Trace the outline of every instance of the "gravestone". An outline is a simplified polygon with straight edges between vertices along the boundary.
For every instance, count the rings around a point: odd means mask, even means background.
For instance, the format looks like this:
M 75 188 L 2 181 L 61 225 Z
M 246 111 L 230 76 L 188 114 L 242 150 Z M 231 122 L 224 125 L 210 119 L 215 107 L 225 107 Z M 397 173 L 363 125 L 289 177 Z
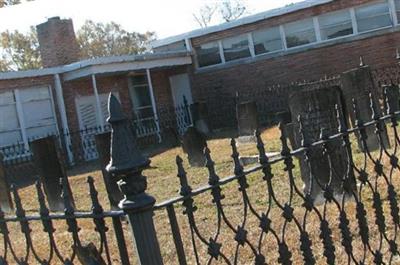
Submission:
M 387 100 L 388 101 L 384 103 L 387 104 L 390 106 L 390 113 L 392 113 L 396 112 L 400 110 L 400 101 L 399 103 L 400 97 L 400 93 L 399 86 L 397 85 L 384 85 L 382 88 L 386 94 Z
M 370 99 L 369 94 L 371 93 L 374 102 L 378 109 L 379 115 L 382 115 L 379 99 L 379 95 L 378 91 L 374 86 L 374 85 L 369 66 L 361 66 L 361 67 L 345 72 L 341 76 L 342 86 L 342 90 L 345 102 L 345 106 L 352 126 L 356 128 L 356 117 L 353 108 L 353 98 L 357 101 L 358 111 L 363 122 L 368 122 L 372 120 L 372 111 L 370 107 Z M 367 136 L 366 143 L 369 151 L 378 150 L 380 147 L 378 138 L 375 132 L 375 126 L 367 126 L 366 131 Z M 389 142 L 386 127 L 383 127 L 382 137 L 383 139 L 383 144 L 387 147 L 389 147 Z M 359 133 L 357 133 L 357 137 L 359 149 L 364 152 L 365 151 L 362 144 L 361 138 Z
M 62 191 L 62 187 L 60 184 L 60 179 L 63 178 L 65 179 L 68 186 L 69 197 L 73 206 L 74 204 L 72 193 L 69 185 L 67 176 L 62 161 L 61 155 L 58 151 L 56 144 L 56 138 L 52 136 L 36 140 L 31 143 L 31 149 L 33 153 L 34 163 L 38 170 L 41 181 L 42 182 L 49 206 L 51 211 L 64 211 L 64 205 L 63 200 L 61 197 Z
M 193 127 L 189 127 L 185 133 L 183 137 L 182 144 L 183 151 L 188 155 L 188 160 L 190 165 L 194 167 L 203 167 L 205 164 L 204 149 L 207 145 L 205 135 L 200 132 L 195 128 Z
M 2 154 L 0 152 L 0 204 L 2 211 L 9 213 L 13 212 L 13 205 L 12 201 L 9 187 L 10 187 L 6 176 L 5 171 L 3 160 L 4 159 Z
M 117 181 L 112 179 L 110 173 L 105 169 L 108 164 L 110 160 L 111 133 L 109 132 L 107 133 L 99 134 L 95 136 L 97 149 L 99 156 L 100 162 L 103 178 L 112 210 L 116 210 L 119 209 L 118 204 L 123 198 L 123 196 L 117 184 Z
M 300 148 L 303 140 L 300 130 L 300 123 L 297 116 L 301 115 L 303 127 L 303 133 L 307 143 L 310 144 L 316 142 L 320 139 L 321 130 L 324 129 L 324 133 L 329 136 L 337 134 L 338 128 L 337 116 L 335 107 L 336 103 L 341 110 L 342 108 L 340 87 L 327 88 L 308 90 L 301 90 L 290 95 L 289 104 L 292 115 L 294 135 L 294 149 Z M 342 145 L 342 139 L 329 140 L 330 158 L 332 165 L 331 169 L 328 157 L 323 155 L 323 146 L 319 145 L 310 149 L 309 156 L 309 161 L 311 168 L 311 172 L 304 153 L 299 155 L 301 175 L 304 183 L 304 192 L 310 194 L 317 202 L 322 201 L 323 197 L 323 188 L 331 181 L 330 187 L 335 195 L 340 196 L 344 194 L 343 181 L 340 179 L 349 178 L 351 185 L 351 189 L 355 189 L 355 184 L 354 175 L 352 171 L 347 175 L 349 163 L 347 160 L 346 149 Z M 329 178 L 332 172 L 334 172 L 332 179 Z M 352 191 L 346 190 L 348 194 Z M 313 178 L 309 178 L 312 174 Z
M 200 132 L 206 135 L 210 135 L 210 130 L 208 124 L 208 113 L 207 106 L 205 102 L 195 102 L 189 107 L 191 107 L 191 111 L 194 127 Z
M 239 137 L 248 136 L 254 137 L 254 133 L 258 128 L 258 114 L 256 102 L 252 101 L 237 104 L 236 109 L 237 122 L 238 132 Z

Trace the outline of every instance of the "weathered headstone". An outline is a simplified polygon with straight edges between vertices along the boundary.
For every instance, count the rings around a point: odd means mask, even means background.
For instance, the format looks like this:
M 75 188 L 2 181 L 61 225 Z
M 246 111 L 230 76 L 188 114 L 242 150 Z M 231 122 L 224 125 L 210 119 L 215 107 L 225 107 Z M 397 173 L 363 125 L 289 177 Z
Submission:
M 258 128 L 258 114 L 256 102 L 252 101 L 248 101 L 250 102 L 246 102 L 237 104 L 236 109 L 237 121 L 238 133 L 239 137 L 244 136 L 250 136 L 254 137 L 254 133 Z
M 183 137 L 182 144 L 182 146 L 184 151 L 188 156 L 189 164 L 194 167 L 203 167 L 205 164 L 204 149 L 207 145 L 205 135 L 200 132 L 195 128 L 193 127 L 189 127 Z
M 78 259 L 82 265 L 106 265 L 106 263 L 102 257 L 100 253 L 96 247 L 93 243 L 89 243 L 89 244 L 85 246 L 81 246 L 81 245 L 75 247 L 76 252 Z
M 320 139 L 321 130 L 324 129 L 324 134 L 329 136 L 338 133 L 338 125 L 335 104 L 342 110 L 341 93 L 338 87 L 308 90 L 301 90 L 290 95 L 289 104 L 291 110 L 294 130 L 294 148 L 296 149 L 302 146 L 303 135 L 308 144 L 316 142 Z M 330 183 L 330 187 L 334 194 L 339 196 L 345 194 L 342 179 L 349 178 L 355 189 L 354 175 L 352 171 L 348 174 L 349 161 L 347 161 L 346 149 L 342 144 L 341 138 L 329 142 L 330 155 L 331 165 L 327 156 L 323 154 L 323 145 L 317 146 L 310 149 L 308 163 L 304 153 L 299 157 L 301 174 L 304 184 L 304 192 L 310 195 L 319 202 L 323 197 L 323 190 L 328 183 Z M 300 123 L 297 116 L 302 117 L 302 131 L 300 134 Z M 349 193 L 352 191 L 345 190 Z
M 386 100 L 385 104 L 389 105 L 390 106 L 390 110 L 388 110 L 392 113 L 396 112 L 400 110 L 400 89 L 398 85 L 385 85 L 381 88 L 383 89 L 385 94 Z
M 205 102 L 195 102 L 189 107 L 191 107 L 191 111 L 194 127 L 200 132 L 206 135 L 210 135 L 210 129 L 208 125 L 208 113 L 207 106 Z
M 105 169 L 108 164 L 110 160 L 110 153 L 111 133 L 106 133 L 95 135 L 97 150 L 99 154 L 100 162 L 103 178 L 112 210 L 118 209 L 118 203 L 124 198 L 117 184 L 116 180 L 111 178 L 111 174 Z
M 10 192 L 9 185 L 5 172 L 5 170 L 3 160 L 4 159 L 2 154 L 0 152 L 0 203 L 1 209 L 5 212 L 12 212 L 13 210 L 13 205 Z
M 64 205 L 63 201 L 61 197 L 62 192 L 62 188 L 60 184 L 60 179 L 64 178 L 67 184 L 68 184 L 69 196 L 73 205 L 74 203 L 72 193 L 68 181 L 64 166 L 62 162 L 61 156 L 56 146 L 56 141 L 55 137 L 51 136 L 49 137 L 36 140 L 31 143 L 31 147 L 35 164 L 38 170 L 40 179 L 43 184 L 44 189 L 49 205 L 51 211 L 64 211 Z
M 370 107 L 370 93 L 375 104 L 378 108 L 379 115 L 382 115 L 379 100 L 379 95 L 378 91 L 374 86 L 369 66 L 361 66 L 361 67 L 345 72 L 341 76 L 343 94 L 346 105 L 347 114 L 350 118 L 352 126 L 356 128 L 356 117 L 353 108 L 353 103 L 352 99 L 354 98 L 357 102 L 358 111 L 363 122 L 368 122 L 372 120 L 372 111 Z M 375 133 L 375 126 L 368 126 L 366 129 L 367 137 L 366 141 L 369 152 L 380 148 L 378 137 Z M 388 134 L 385 126 L 382 133 L 383 143 L 386 147 L 389 147 Z M 357 134 L 358 143 L 360 151 L 364 151 L 360 135 Z

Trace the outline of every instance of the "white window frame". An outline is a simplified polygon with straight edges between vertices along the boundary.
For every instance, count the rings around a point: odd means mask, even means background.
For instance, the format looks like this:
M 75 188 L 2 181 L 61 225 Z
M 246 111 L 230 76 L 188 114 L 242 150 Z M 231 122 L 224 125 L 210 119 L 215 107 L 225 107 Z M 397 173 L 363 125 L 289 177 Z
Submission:
M 251 56 L 253 59 L 256 56 L 254 46 L 254 42 L 252 34 L 252 32 L 250 32 L 247 34 L 248 38 L 248 43 Z
M 249 58 L 256 58 L 267 54 L 271 54 L 283 52 L 310 47 L 320 44 L 348 38 L 353 36 L 357 36 L 398 26 L 400 25 L 400 19 L 397 15 L 396 8 L 394 0 L 383 0 L 367 3 L 344 9 L 339 9 L 332 12 L 345 11 L 349 11 L 353 30 L 353 34 L 338 37 L 332 39 L 322 40 L 322 38 L 319 20 L 320 16 L 316 16 L 309 18 L 305 18 L 297 20 L 299 21 L 308 19 L 312 19 L 313 23 L 313 27 L 316 39 L 314 42 L 302 45 L 292 47 L 288 48 L 287 44 L 285 26 L 286 24 L 291 23 L 298 22 L 294 21 L 278 25 L 280 33 L 282 44 L 282 49 L 264 54 L 255 55 L 253 32 L 257 30 L 261 30 L 264 28 L 259 28 L 247 33 L 248 39 L 249 48 L 251 56 L 249 57 L 238 59 L 233 61 L 238 61 L 245 60 Z M 377 4 L 382 2 L 387 3 L 389 8 L 389 13 L 392 21 L 392 25 L 366 31 L 360 32 L 359 31 L 356 14 L 356 8 L 358 8 L 369 5 Z M 225 58 L 223 46 L 223 42 L 224 38 L 217 41 L 219 48 L 219 54 L 221 59 L 221 63 L 202 67 L 199 67 L 196 57 L 195 64 L 197 69 L 204 69 L 217 67 L 226 64 L 227 62 Z M 236 36 L 244 35 L 241 33 Z M 328 12 L 322 15 L 332 13 Z
M 398 25 L 399 23 L 399 18 L 397 16 L 397 12 L 395 2 L 394 0 L 388 0 L 389 7 L 392 19 L 394 25 Z
M 360 5 L 357 6 L 352 8 L 354 12 L 354 16 L 355 22 L 357 26 L 357 34 L 355 35 L 365 34 L 381 30 L 391 28 L 395 25 L 391 10 L 389 1 L 387 0 L 383 0 L 385 1 L 377 1 Z M 392 21 L 392 25 L 387 26 L 383 27 L 360 32 L 359 31 L 356 14 L 355 11 L 356 8 L 360 8 L 362 7 L 380 3 L 382 3 L 385 2 L 388 4 L 389 12 L 390 17 Z

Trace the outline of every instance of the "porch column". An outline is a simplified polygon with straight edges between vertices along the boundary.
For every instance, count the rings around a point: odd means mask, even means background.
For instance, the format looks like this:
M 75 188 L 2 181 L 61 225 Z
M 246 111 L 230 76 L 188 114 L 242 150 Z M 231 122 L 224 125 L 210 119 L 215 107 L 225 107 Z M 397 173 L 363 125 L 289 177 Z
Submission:
M 98 118 L 99 124 L 101 127 L 101 131 L 103 131 L 105 125 L 102 112 L 100 100 L 98 93 L 97 84 L 96 79 L 94 74 L 92 74 L 92 84 L 94 92 L 96 103 L 96 113 Z
M 151 76 L 150 69 L 146 69 L 147 78 L 150 92 L 152 106 L 153 112 L 154 117 L 157 129 L 157 134 L 160 142 L 162 141 L 161 136 L 160 129 L 159 120 L 157 112 L 156 105 L 153 88 Z
M 59 112 L 62 125 L 62 131 L 64 138 L 67 153 L 69 161 L 71 164 L 74 162 L 74 158 L 69 146 L 72 146 L 70 135 L 65 105 L 62 85 L 59 74 L 55 74 L 54 76 L 55 88 L 58 110 Z

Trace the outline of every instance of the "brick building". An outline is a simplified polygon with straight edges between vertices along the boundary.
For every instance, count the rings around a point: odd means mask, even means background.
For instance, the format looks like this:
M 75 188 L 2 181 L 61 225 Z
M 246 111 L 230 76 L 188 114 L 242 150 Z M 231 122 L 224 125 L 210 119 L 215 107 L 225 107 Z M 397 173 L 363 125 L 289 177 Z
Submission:
M 0 73 L 0 147 L 18 142 L 28 148 L 29 138 L 59 131 L 72 131 L 105 124 L 107 94 L 111 91 L 119 97 L 125 110 L 137 121 L 143 135 L 160 135 L 163 122 L 174 114 L 175 108 L 182 105 L 184 96 L 190 102 L 204 100 L 213 116 L 214 126 L 223 126 L 224 119 L 218 120 L 219 114 L 234 115 L 232 107 L 236 93 L 243 98 L 255 98 L 258 92 L 263 91 L 268 114 L 285 111 L 288 91 L 272 85 L 279 83 L 289 83 L 293 81 L 318 79 L 323 76 L 338 74 L 356 66 L 360 56 L 364 57 L 365 63 L 377 67 L 395 63 L 394 54 L 400 43 L 400 0 L 309 0 L 219 25 L 156 41 L 153 45 L 153 53 L 141 55 L 129 55 L 78 61 L 79 53 L 71 20 L 52 18 L 37 27 L 38 36 L 44 68 L 37 70 Z M 179 116 L 173 124 L 179 123 Z

